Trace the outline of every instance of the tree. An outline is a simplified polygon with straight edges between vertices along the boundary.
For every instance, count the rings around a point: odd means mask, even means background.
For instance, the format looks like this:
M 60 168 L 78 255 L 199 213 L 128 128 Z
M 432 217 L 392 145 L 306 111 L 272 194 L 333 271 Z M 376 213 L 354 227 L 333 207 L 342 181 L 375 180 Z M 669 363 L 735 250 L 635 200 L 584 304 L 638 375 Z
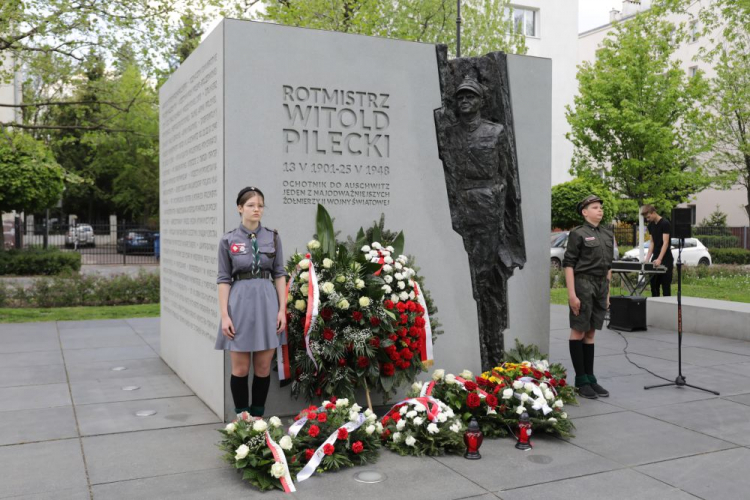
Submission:
M 0 136 L 0 212 L 41 210 L 54 206 L 59 200 L 63 190 L 63 183 L 65 176 L 63 169 L 57 164 L 50 150 L 41 142 L 24 133 L 14 133 Z
M 288 25 L 431 43 L 445 43 L 453 52 L 456 42 L 456 0 L 345 0 L 262 0 L 263 9 L 254 14 L 249 8 L 258 3 L 238 0 L 230 9 L 237 17 L 251 18 Z M 464 0 L 462 4 L 462 56 L 478 55 L 493 51 L 503 51 L 511 53 L 526 53 L 525 36 L 515 31 L 512 19 L 508 10 L 510 0 Z
M 575 108 L 567 108 L 567 118 L 571 128 L 568 138 L 573 142 L 575 149 L 571 172 L 581 177 L 601 178 L 607 187 L 626 199 L 634 200 L 640 205 L 648 202 L 667 210 L 710 185 L 713 181 L 704 172 L 696 158 L 711 147 L 704 128 L 708 116 L 698 105 L 708 92 L 708 85 L 700 74 L 688 79 L 677 62 L 669 58 L 687 35 L 685 29 L 659 19 L 656 15 L 645 13 L 615 25 L 615 32 L 603 42 L 594 63 L 585 62 L 578 71 L 579 95 L 574 98 Z
M 603 202 L 604 215 L 601 223 L 606 225 L 611 221 L 617 210 L 617 204 L 615 196 L 601 183 L 593 182 L 588 179 L 577 178 L 570 181 L 553 186 L 551 192 L 552 228 L 569 229 L 583 223 L 583 219 L 577 211 L 577 204 L 588 195 L 594 194 L 600 197 Z

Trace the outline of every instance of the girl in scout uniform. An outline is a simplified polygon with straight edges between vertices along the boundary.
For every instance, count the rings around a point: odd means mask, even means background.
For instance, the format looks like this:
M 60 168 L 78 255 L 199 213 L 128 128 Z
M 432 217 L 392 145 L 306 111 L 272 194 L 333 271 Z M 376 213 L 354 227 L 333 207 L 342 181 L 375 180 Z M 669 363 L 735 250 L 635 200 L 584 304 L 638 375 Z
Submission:
M 219 242 L 217 279 L 221 320 L 215 349 L 230 351 L 232 370 L 230 385 L 236 413 L 247 411 L 254 417 L 262 417 L 270 384 L 270 371 L 274 350 L 281 344 L 287 343 L 284 333 L 286 325 L 285 295 L 286 279 L 281 242 L 276 231 L 263 227 L 261 223 L 264 207 L 264 194 L 256 187 L 246 187 L 239 192 L 236 202 L 241 221 L 239 227 L 225 234 Z M 254 371 L 252 386 L 252 401 L 249 394 L 248 381 L 251 358 Z
M 602 199 L 595 195 L 589 195 L 578 204 L 578 212 L 585 218 L 585 223 L 570 231 L 563 261 L 569 300 L 569 318 L 571 330 L 569 341 L 569 348 L 572 362 L 576 373 L 575 386 L 582 397 L 593 399 L 609 396 L 609 392 L 600 385 L 594 375 L 594 341 L 595 331 L 602 328 L 606 311 L 609 307 L 609 288 L 613 255 L 614 237 L 612 231 L 600 226 L 603 215 Z

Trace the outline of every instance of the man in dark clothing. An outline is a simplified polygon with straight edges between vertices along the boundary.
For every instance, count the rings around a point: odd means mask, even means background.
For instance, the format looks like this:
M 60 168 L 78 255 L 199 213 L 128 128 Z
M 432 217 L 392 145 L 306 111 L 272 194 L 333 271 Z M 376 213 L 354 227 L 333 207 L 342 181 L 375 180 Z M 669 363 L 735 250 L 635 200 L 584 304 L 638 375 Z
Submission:
M 660 296 L 660 287 L 663 296 L 671 296 L 671 286 L 674 261 L 671 249 L 671 226 L 669 221 L 658 214 L 652 205 L 644 205 L 641 209 L 641 214 L 648 223 L 647 227 L 651 238 L 651 243 L 648 250 L 646 258 L 646 262 L 652 261 L 655 266 L 663 265 L 667 267 L 666 273 L 653 275 L 650 284 L 653 298 Z

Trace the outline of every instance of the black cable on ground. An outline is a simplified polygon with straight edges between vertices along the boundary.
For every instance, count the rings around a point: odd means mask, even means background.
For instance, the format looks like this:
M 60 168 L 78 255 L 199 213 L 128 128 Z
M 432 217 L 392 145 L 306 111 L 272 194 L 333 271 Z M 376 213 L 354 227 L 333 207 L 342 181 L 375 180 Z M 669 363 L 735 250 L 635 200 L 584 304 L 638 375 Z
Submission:
M 612 332 L 617 333 L 625 342 L 625 347 L 623 348 L 623 352 L 626 358 L 631 364 L 640 369 L 648 373 L 657 378 L 664 380 L 668 382 L 672 382 L 672 380 L 659 375 L 653 372 L 646 368 L 639 365 L 633 361 L 629 358 L 629 354 L 627 350 L 629 343 L 626 337 L 618 330 L 611 328 L 611 320 L 609 317 L 609 311 L 607 311 L 607 320 L 609 320 L 607 324 L 607 329 Z

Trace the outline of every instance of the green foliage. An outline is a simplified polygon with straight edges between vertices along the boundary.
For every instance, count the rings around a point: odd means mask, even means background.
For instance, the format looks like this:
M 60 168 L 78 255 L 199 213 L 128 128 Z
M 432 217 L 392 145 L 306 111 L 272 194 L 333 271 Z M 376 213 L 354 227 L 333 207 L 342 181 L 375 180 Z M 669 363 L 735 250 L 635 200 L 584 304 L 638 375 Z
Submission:
M 600 197 L 603 201 L 604 216 L 601 223 L 605 225 L 611 221 L 616 211 L 616 201 L 614 195 L 603 185 L 587 178 L 577 178 L 570 181 L 553 186 L 551 194 L 552 228 L 569 229 L 583 223 L 583 218 L 578 213 L 576 208 L 579 202 L 588 195 L 594 194 Z
M 712 256 L 715 249 L 726 248 L 733 248 L 739 246 L 739 240 L 736 236 L 730 235 L 708 234 L 710 235 L 701 235 L 695 234 L 706 247 L 712 249 L 711 252 Z
M 229 15 L 233 17 L 257 19 L 287 25 L 430 43 L 442 43 L 448 45 L 450 51 L 454 51 L 456 43 L 456 2 L 443 0 L 402 0 L 395 2 L 388 0 L 329 0 L 283 1 L 262 0 L 263 8 L 256 14 L 249 13 L 248 4 L 243 0 L 236 0 L 228 6 Z M 525 36 L 514 31 L 511 16 L 505 9 L 510 5 L 509 0 L 463 0 L 461 9 L 462 21 L 462 33 L 461 40 L 463 56 L 478 55 L 493 51 L 502 51 L 510 53 L 526 53 Z
M 12 249 L 5 252 L 0 252 L 0 275 L 15 275 L 19 276 L 42 275 L 54 275 L 66 272 L 80 271 L 81 263 L 81 255 L 76 252 L 63 252 L 56 248 L 42 249 L 34 248 L 22 250 Z
M 110 277 L 84 275 L 78 273 L 47 278 L 36 279 L 30 287 L 0 285 L 5 301 L 5 306 L 18 308 L 37 307 L 104 306 L 160 303 L 160 286 L 158 274 L 141 271 L 137 276 L 123 274 Z
M 56 162 L 50 150 L 41 142 L 24 133 L 14 133 L 0 136 L 0 213 L 14 210 L 21 211 L 37 211 L 52 207 L 58 202 L 63 191 L 64 171 Z
M 746 265 L 750 264 L 750 251 L 739 248 L 714 248 L 710 251 L 713 264 L 729 264 Z
M 321 253 L 325 256 L 332 259 L 336 258 L 336 242 L 332 220 L 329 214 L 322 204 L 318 204 L 316 220 L 316 233 L 321 245 Z M 346 254 L 342 253 L 340 257 L 345 260 Z
M 647 202 L 660 206 L 667 210 L 710 185 L 713 180 L 705 174 L 696 158 L 709 149 L 710 143 L 704 132 L 708 114 L 698 105 L 710 88 L 700 74 L 689 79 L 680 67 L 681 62 L 671 58 L 677 47 L 686 40 L 686 30 L 646 13 L 615 25 L 614 33 L 603 41 L 595 62 L 582 64 L 578 73 L 579 93 L 574 100 L 575 106 L 567 109 L 567 118 L 571 128 L 568 138 L 574 143 L 575 151 L 571 172 L 578 176 L 601 177 L 610 190 L 641 205 Z
M 708 218 L 705 218 L 697 225 L 701 227 L 723 228 L 727 228 L 727 214 L 721 211 L 719 205 L 717 205 L 715 210 L 710 214 Z

